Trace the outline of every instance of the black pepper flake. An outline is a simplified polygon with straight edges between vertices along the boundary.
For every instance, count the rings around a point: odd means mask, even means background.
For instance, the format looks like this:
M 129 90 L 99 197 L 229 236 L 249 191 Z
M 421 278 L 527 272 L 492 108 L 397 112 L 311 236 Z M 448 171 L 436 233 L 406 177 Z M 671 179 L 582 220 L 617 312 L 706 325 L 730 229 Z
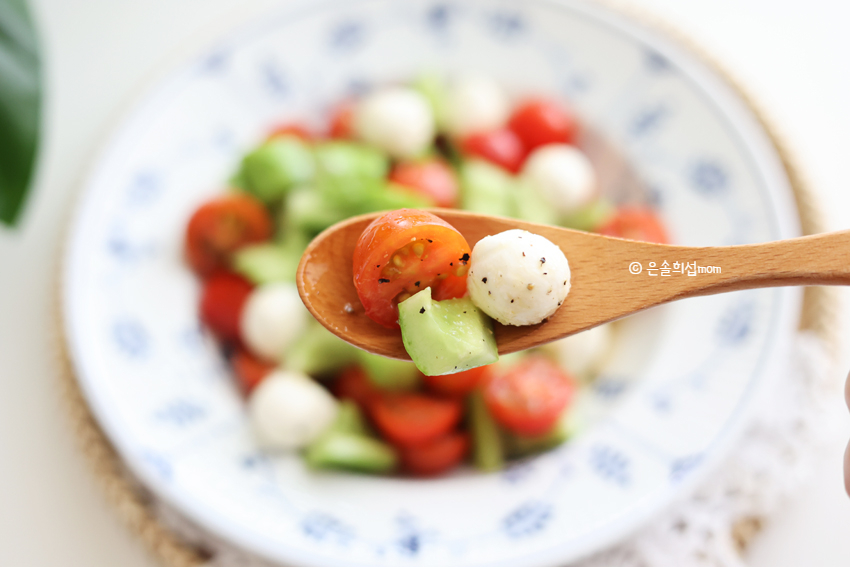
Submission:
M 526 257 L 526 256 L 525 252 L 522 252 L 522 256 L 525 257 Z
M 469 255 L 470 254 L 466 253 L 459 259 L 462 262 L 467 262 L 469 259 Z
M 541 323 L 545 323 L 548 322 L 549 318 L 548 317 L 544 318 L 541 322 Z
M 488 295 L 492 295 L 492 292 L 490 291 L 488 291 Z
M 380 283 L 389 283 L 390 281 L 390 280 L 385 278 L 381 278 L 377 281 Z
M 511 303 L 514 303 L 514 299 L 511 299 Z
M 453 262 L 450 262 L 450 266 L 453 266 Z
M 488 280 L 488 278 L 487 277 L 483 277 L 481 281 L 486 284 Z
M 430 243 L 433 243 L 433 240 L 429 239 L 426 240 Z
M 423 307 L 421 307 L 419 313 L 421 314 L 425 313 L 425 308 Z
M 558 302 L 558 306 L 561 306 L 562 302 Z
M 415 282 L 415 286 L 418 287 L 419 287 L 421 282 L 420 281 L 416 281 L 418 282 Z
M 464 314 L 468 313 L 466 312 L 468 311 L 463 311 Z
M 543 264 L 545 264 L 546 260 L 545 257 L 541 257 L 540 262 Z
M 567 285 L 567 281 L 565 280 L 563 283 L 563 285 Z
M 376 264 L 376 268 L 380 268 L 380 264 L 378 264 L 377 266 Z
M 543 275 L 548 275 L 548 273 L 546 272 L 544 272 Z

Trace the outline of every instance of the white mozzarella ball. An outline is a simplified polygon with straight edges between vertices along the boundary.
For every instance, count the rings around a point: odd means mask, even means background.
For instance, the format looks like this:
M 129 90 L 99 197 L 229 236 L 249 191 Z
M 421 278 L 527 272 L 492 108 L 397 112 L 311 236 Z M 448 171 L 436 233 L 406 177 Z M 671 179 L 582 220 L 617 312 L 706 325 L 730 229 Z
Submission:
M 570 288 L 570 269 L 567 259 L 559 247 L 544 237 L 522 230 L 514 229 L 484 238 L 477 243 L 472 251 L 468 276 L 468 292 L 473 303 L 494 319 L 505 325 L 532 325 L 540 322 L 554 313 L 566 298 Z
M 335 420 L 338 409 L 337 402 L 327 391 L 306 375 L 299 373 L 278 370 L 273 372 L 262 381 L 252 393 L 248 403 L 249 418 L 258 441 L 265 448 L 283 450 L 297 449 L 308 445 L 326 430 Z
M 552 206 L 565 215 L 573 212 L 589 201 L 595 193 L 597 184 L 596 174 L 590 161 L 578 148 L 565 144 L 548 144 L 534 150 L 527 159 L 521 173 L 521 178 L 535 190 Z
M 561 367 L 578 377 L 585 378 L 594 372 L 598 371 L 610 349 L 613 340 L 612 325 L 605 324 L 547 344 L 541 348 L 553 356 Z
M 295 285 L 291 283 L 274 283 L 260 286 L 252 292 L 247 300 L 241 316 L 240 324 L 241 336 L 247 347 L 255 354 L 272 361 L 280 361 L 289 345 L 304 332 L 310 316 L 300 298 Z
M 431 108 L 426 98 L 420 92 L 404 87 L 389 87 L 372 93 L 357 104 L 354 116 L 354 130 L 360 139 L 385 151 L 395 158 L 412 158 L 422 154 L 432 142 L 435 135 L 435 122 Z
M 445 102 L 445 122 L 446 128 L 451 135 L 457 137 L 464 137 L 474 133 L 490 131 L 502 127 L 509 117 L 510 107 L 507 97 L 501 88 L 495 81 L 480 77 L 468 77 L 457 82 L 448 92 Z

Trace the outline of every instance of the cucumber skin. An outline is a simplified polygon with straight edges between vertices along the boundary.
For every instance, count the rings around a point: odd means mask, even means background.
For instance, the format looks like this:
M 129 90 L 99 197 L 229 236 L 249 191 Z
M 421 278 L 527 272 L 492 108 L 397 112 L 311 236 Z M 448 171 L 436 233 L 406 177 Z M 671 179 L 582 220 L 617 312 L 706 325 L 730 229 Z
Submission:
M 396 469 L 398 464 L 398 457 L 395 451 L 390 445 L 369 437 L 340 432 L 331 431 L 306 449 L 305 459 L 308 464 L 315 468 L 336 468 L 371 473 L 388 473 Z
M 288 370 L 299 371 L 312 376 L 323 375 L 339 370 L 356 362 L 359 350 L 336 336 L 319 324 L 315 322 L 310 325 L 305 333 L 289 348 L 284 357 L 284 365 Z
M 481 392 L 476 390 L 468 397 L 469 415 L 469 427 L 471 432 L 473 460 L 474 464 L 479 470 L 487 472 L 496 471 L 502 469 L 505 463 L 505 454 L 501 435 L 498 427 L 487 408 Z
M 279 199 L 295 186 L 310 182 L 315 176 L 315 163 L 311 150 L 300 140 L 289 135 L 265 143 L 245 156 L 238 176 L 243 182 L 246 190 L 261 200 L 268 203 Z
M 386 390 L 412 390 L 419 386 L 420 382 L 419 371 L 413 363 L 376 355 L 357 349 L 357 360 L 366 372 L 369 381 L 378 388 Z
M 239 250 L 234 254 L 232 264 L 234 270 L 245 277 L 256 285 L 278 282 L 294 282 L 297 268 L 300 257 L 288 254 L 286 249 L 276 244 L 265 243 L 256 245 L 247 246 Z

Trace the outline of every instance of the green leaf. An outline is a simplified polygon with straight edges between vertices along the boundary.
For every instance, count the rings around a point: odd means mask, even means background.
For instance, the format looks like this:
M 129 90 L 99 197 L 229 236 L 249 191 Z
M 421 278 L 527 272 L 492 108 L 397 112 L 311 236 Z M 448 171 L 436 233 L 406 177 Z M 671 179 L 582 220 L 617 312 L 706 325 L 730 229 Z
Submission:
M 29 189 L 34 172 L 41 120 L 41 66 L 36 32 L 25 0 L 1 0 L 0 5 L 0 222 L 12 226 L 17 222 Z

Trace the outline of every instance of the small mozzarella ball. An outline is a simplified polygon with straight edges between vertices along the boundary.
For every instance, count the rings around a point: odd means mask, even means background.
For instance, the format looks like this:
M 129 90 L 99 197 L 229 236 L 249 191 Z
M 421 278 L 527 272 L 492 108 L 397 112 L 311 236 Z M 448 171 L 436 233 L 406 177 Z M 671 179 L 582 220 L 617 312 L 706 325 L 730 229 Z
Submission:
M 509 116 L 510 106 L 507 97 L 501 88 L 496 82 L 489 79 L 478 77 L 470 77 L 459 81 L 449 90 L 445 103 L 445 127 L 452 136 L 461 138 L 474 133 L 490 131 L 501 127 L 506 123 Z
M 613 339 L 612 328 L 610 324 L 605 324 L 547 344 L 540 348 L 552 355 L 562 368 L 576 376 L 585 378 L 599 369 L 610 349 Z
M 327 391 L 306 375 L 299 373 L 278 370 L 266 377 L 252 393 L 248 403 L 249 418 L 258 441 L 264 448 L 286 450 L 304 447 L 313 441 L 327 429 L 335 420 L 338 408 L 336 401 Z
M 272 283 L 256 288 L 249 297 L 242 312 L 240 324 L 241 336 L 247 347 L 255 354 L 272 361 L 280 361 L 289 345 L 302 334 L 309 320 L 309 315 L 300 298 L 295 285 L 290 283 Z
M 433 113 L 427 99 L 419 92 L 409 88 L 399 87 L 391 87 L 377 91 L 363 99 L 356 107 L 354 117 L 354 130 L 360 139 L 385 151 L 393 157 L 402 159 L 416 157 L 422 154 L 433 141 L 435 134 L 435 126 Z
M 537 191 L 548 203 L 562 213 L 567 214 L 575 211 L 592 198 L 596 190 L 597 180 L 595 171 L 589 159 L 578 148 L 565 144 L 550 144 L 538 148 L 530 154 L 521 172 L 521 178 Z
M 514 229 L 484 238 L 477 243 L 472 251 L 467 283 L 470 297 L 474 304 L 494 319 L 505 325 L 532 325 L 540 322 L 554 313 L 565 299 L 570 289 L 570 269 L 566 258 L 559 247 L 544 237 L 522 230 Z

